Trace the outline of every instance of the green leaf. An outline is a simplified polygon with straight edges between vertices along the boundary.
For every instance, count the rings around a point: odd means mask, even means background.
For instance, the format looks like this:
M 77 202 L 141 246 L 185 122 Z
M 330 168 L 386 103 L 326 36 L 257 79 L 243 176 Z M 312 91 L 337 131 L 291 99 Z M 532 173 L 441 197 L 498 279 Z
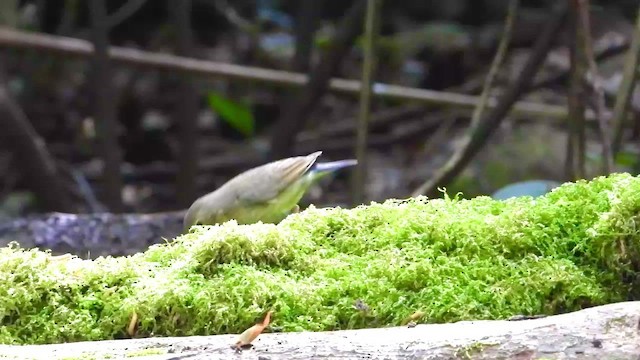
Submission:
M 637 156 L 631 153 L 625 152 L 619 152 L 616 156 L 615 162 L 620 165 L 624 166 L 631 167 L 635 166 L 637 164 L 638 160 Z
M 255 131 L 255 120 L 251 110 L 248 105 L 243 103 L 234 101 L 217 93 L 209 92 L 207 95 L 207 101 L 211 109 L 219 115 L 227 123 L 247 137 L 253 136 Z

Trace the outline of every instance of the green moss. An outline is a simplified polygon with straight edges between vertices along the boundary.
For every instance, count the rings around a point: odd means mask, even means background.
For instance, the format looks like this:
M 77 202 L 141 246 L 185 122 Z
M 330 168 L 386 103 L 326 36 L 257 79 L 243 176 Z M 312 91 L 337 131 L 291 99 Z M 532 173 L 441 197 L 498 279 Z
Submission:
M 486 343 L 476 342 L 460 348 L 456 351 L 454 355 L 456 359 L 472 359 L 474 355 L 482 353 L 486 348 L 499 345 L 495 343 Z
M 628 321 L 629 320 L 624 317 L 618 317 L 610 319 L 606 322 L 605 327 L 605 331 L 609 331 L 613 328 L 614 328 L 626 325 Z
M 166 353 L 166 349 L 158 348 L 148 348 L 144 349 L 127 352 L 126 357 L 138 357 L 142 356 L 155 355 L 164 354 Z
M 539 198 L 517 198 L 499 202 L 483 196 L 468 200 L 458 198 L 391 200 L 351 209 L 308 209 L 277 224 L 236 225 L 233 221 L 220 226 L 199 227 L 171 242 L 151 247 L 147 252 L 128 257 L 87 260 L 51 261 L 51 255 L 43 251 L 20 249 L 14 246 L 0 249 L 0 342 L 13 344 L 48 343 L 123 338 L 134 312 L 139 319 L 137 336 L 175 336 L 238 333 L 250 326 L 270 308 L 275 311 L 272 323 L 285 331 L 327 330 L 398 325 L 418 308 L 424 312 L 423 322 L 435 323 L 474 319 L 504 319 L 516 314 L 555 314 L 632 298 L 640 291 L 631 274 L 638 270 L 640 195 L 640 178 L 625 174 L 566 184 Z M 358 298 L 371 307 L 367 313 L 355 310 L 353 304 Z
M 86 353 L 84 352 L 78 356 L 65 357 L 60 360 L 95 360 L 98 358 L 92 353 Z

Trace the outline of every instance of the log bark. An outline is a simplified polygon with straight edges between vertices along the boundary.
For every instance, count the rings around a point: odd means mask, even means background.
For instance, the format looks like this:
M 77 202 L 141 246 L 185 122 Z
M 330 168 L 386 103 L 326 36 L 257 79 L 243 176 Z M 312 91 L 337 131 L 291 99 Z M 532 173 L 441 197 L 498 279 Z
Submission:
M 467 321 L 445 324 L 426 324 L 413 327 L 400 327 L 323 332 L 263 333 L 253 343 L 253 348 L 235 354 L 231 347 L 238 335 L 224 335 L 116 340 L 45 345 L 10 346 L 0 344 L 0 357 L 57 359 L 85 356 L 95 358 L 121 358 L 134 356 L 138 359 L 230 359 L 234 358 L 271 360 L 282 359 L 308 359 L 329 358 L 352 359 L 538 359 L 637 359 L 640 354 L 640 301 L 609 304 L 565 314 L 530 320 Z M 273 319 L 277 323 L 277 313 Z
M 16 241 L 24 248 L 30 248 L 51 249 L 53 254 L 62 254 L 69 253 L 84 258 L 96 258 L 100 256 L 120 256 L 129 255 L 144 251 L 151 245 L 164 242 L 164 239 L 171 240 L 182 232 L 182 225 L 184 210 L 179 211 L 145 214 L 124 214 L 102 213 L 85 214 L 51 213 L 12 220 L 6 223 L 0 223 L 0 246 L 5 246 L 12 241 Z

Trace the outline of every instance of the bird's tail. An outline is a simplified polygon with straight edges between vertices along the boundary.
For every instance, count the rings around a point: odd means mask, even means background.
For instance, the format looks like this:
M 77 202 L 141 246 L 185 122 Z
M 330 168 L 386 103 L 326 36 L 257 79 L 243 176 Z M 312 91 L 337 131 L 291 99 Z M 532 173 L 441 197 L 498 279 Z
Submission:
M 356 159 L 347 159 L 345 160 L 341 160 L 330 162 L 316 163 L 312 170 L 311 170 L 315 178 L 319 178 L 329 174 L 346 167 L 354 166 L 358 163 Z

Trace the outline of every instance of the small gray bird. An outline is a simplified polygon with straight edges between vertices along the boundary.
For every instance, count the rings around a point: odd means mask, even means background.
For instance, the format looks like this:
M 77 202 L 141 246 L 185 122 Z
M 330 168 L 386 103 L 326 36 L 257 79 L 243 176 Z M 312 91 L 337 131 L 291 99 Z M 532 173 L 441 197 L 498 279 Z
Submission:
M 188 232 L 191 227 L 198 224 L 205 225 L 219 224 L 234 219 L 240 224 L 249 224 L 261 221 L 265 223 L 278 223 L 298 207 L 298 203 L 310 186 L 321 178 L 342 168 L 357 165 L 357 160 L 352 159 L 323 163 L 316 163 L 317 158 L 321 155 L 321 150 L 308 155 L 282 159 L 250 169 L 234 177 L 216 190 L 201 197 L 194 202 L 188 210 L 184 218 L 184 231 Z

